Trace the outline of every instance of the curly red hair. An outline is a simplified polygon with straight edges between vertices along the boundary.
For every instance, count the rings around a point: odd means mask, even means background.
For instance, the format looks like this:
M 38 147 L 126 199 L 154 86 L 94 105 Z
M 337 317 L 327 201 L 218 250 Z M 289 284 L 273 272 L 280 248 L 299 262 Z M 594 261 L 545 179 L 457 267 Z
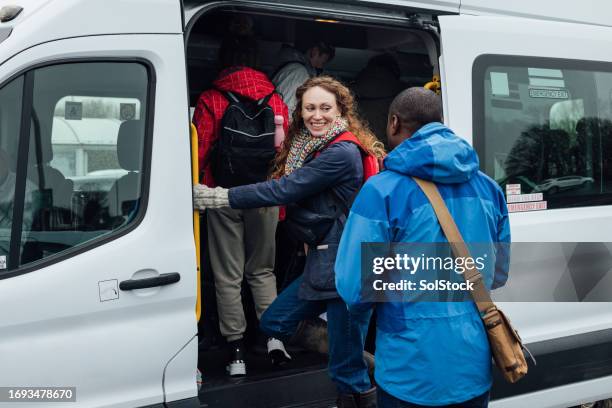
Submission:
M 360 118 L 356 111 L 354 98 L 350 90 L 343 84 L 339 81 L 329 76 L 320 76 L 309 79 L 296 90 L 296 94 L 297 104 L 292 116 L 292 122 L 288 130 L 288 134 L 281 147 L 281 148 L 274 161 L 274 168 L 272 177 L 282 177 L 285 173 L 285 166 L 293 138 L 299 133 L 304 126 L 303 120 L 301 115 L 302 109 L 302 98 L 305 92 L 314 87 L 319 87 L 333 94 L 334 94 L 340 113 L 348 122 L 348 131 L 354 134 L 366 151 L 381 159 L 385 154 L 384 145 L 378 140 L 367 126 Z

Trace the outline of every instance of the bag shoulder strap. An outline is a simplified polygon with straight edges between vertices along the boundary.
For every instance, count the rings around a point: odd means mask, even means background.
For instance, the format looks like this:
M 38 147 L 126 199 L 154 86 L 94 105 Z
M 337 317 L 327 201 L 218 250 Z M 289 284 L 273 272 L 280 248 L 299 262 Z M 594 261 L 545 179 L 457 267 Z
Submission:
M 455 257 L 459 257 L 466 258 L 471 257 L 469 250 L 462 237 L 452 216 L 442 198 L 437 187 L 434 183 L 416 177 L 412 177 L 417 184 L 429 200 L 432 206 L 443 231 L 451 247 L 452 252 Z M 473 265 L 463 273 L 464 279 L 468 282 L 472 282 L 474 289 L 471 293 L 473 299 L 482 315 L 492 308 L 496 308 L 485 285 L 481 274 Z

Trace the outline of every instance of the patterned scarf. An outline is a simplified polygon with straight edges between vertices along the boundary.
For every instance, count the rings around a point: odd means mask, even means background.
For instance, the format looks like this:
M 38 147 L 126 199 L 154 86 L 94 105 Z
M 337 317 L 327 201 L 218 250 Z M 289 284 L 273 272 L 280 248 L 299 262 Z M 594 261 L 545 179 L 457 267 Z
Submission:
M 316 137 L 312 136 L 309 130 L 304 127 L 300 132 L 292 141 L 285 166 L 285 176 L 299 168 L 302 167 L 307 157 L 311 154 L 322 149 L 337 136 L 347 130 L 348 126 L 347 120 L 341 117 L 335 119 L 327 133 L 321 137 Z

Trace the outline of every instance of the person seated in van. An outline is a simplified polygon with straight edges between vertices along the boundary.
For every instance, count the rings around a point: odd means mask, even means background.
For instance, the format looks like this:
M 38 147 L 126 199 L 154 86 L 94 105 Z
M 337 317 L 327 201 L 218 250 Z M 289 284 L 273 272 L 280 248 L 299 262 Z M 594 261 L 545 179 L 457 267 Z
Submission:
M 227 187 L 267 180 L 271 168 L 271 164 L 276 152 L 274 146 L 274 115 L 282 116 L 287 131 L 287 108 L 278 94 L 274 94 L 274 86 L 265 74 L 255 69 L 257 65 L 257 42 L 248 33 L 242 32 L 227 37 L 223 40 L 219 54 L 222 70 L 213 83 L 213 88 L 202 92 L 193 115 L 199 139 L 199 163 L 203 181 L 206 185 Z M 215 283 L 221 333 L 228 342 L 231 356 L 227 369 L 230 376 L 241 376 L 246 374 L 243 339 L 247 325 L 241 297 L 242 282 L 245 277 L 252 293 L 258 320 L 277 296 L 276 279 L 274 273 L 275 251 L 275 233 L 279 214 L 278 207 L 237 209 L 228 208 L 212 209 L 207 212 L 207 236 L 211 264 Z M 285 363 L 290 358 L 280 340 L 269 338 L 267 344 L 269 354 L 275 364 Z M 231 24 L 234 28 L 241 25 Z
M 359 111 L 363 118 L 367 120 L 368 124 L 375 135 L 387 146 L 386 130 L 388 109 L 394 97 L 408 87 L 400 79 L 401 74 L 400 67 L 395 57 L 392 54 L 386 53 L 374 56 L 368 62 L 366 66 L 357 76 L 352 88 L 358 103 Z
M 368 368 L 362 353 L 371 313 L 350 313 L 335 289 L 333 266 L 339 241 L 350 202 L 362 184 L 367 169 L 364 157 L 375 159 L 385 153 L 381 145 L 359 118 L 355 111 L 354 100 L 348 88 L 332 77 L 322 76 L 308 79 L 296 92 L 297 105 L 288 134 L 275 161 L 274 178 L 265 182 L 229 188 L 211 188 L 200 185 L 194 186 L 194 206 L 199 209 L 210 208 L 224 208 L 241 209 L 287 205 L 287 222 L 294 224 L 289 230 L 305 244 L 306 259 L 304 270 L 277 298 L 261 317 L 260 328 L 268 335 L 302 344 L 312 336 L 311 326 L 303 324 L 305 320 L 314 318 L 327 311 L 328 325 L 328 340 L 321 336 L 316 346 L 319 351 L 329 351 L 329 374 L 337 387 L 340 402 L 347 394 L 359 402 L 358 407 L 374 407 L 376 396 L 368 375 Z M 310 225 L 308 219 L 314 220 Z
M 324 66 L 334 58 L 335 54 L 335 48 L 323 41 L 317 41 L 307 45 L 301 50 L 287 44 L 283 44 L 279 53 L 279 63 L 272 77 L 272 81 L 275 85 L 277 90 L 282 96 L 289 109 L 289 115 L 292 116 L 297 103 L 296 96 L 296 90 L 300 86 L 308 79 L 321 73 Z

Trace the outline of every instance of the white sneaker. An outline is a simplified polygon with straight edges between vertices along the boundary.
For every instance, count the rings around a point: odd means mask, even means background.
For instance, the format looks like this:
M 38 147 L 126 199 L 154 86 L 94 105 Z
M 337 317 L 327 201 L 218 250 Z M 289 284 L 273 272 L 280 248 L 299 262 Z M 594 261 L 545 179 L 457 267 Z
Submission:
M 280 366 L 285 364 L 291 360 L 291 356 L 287 352 L 284 346 L 283 342 L 275 338 L 269 338 L 267 342 L 267 347 L 268 353 L 274 365 Z
M 226 370 L 230 377 L 236 377 L 245 376 L 246 374 L 246 365 L 244 361 L 242 360 L 233 360 L 226 366 Z
M 245 353 L 243 340 L 241 339 L 228 343 L 230 354 L 230 363 L 226 366 L 226 370 L 230 376 L 245 376 L 246 374 Z

